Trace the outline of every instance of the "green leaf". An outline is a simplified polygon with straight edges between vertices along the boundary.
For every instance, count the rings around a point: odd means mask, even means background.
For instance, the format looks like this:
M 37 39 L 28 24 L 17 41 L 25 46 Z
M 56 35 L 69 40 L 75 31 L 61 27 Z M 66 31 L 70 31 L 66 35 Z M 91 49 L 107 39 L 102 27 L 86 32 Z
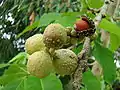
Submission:
M 88 4 L 86 4 L 86 0 L 81 0 L 81 12 L 86 13 L 87 12 Z
M 57 19 L 61 17 L 59 13 L 47 13 L 49 14 L 45 13 L 40 19 L 40 21 L 38 27 L 46 26 Z
M 114 52 L 120 45 L 120 37 L 117 36 L 117 35 L 110 33 L 110 50 Z
M 109 82 L 107 83 L 112 83 L 116 76 L 116 67 L 114 61 L 113 54 L 109 49 L 102 47 L 99 43 L 95 42 L 95 50 L 94 48 L 93 54 L 98 62 L 100 63 L 103 69 L 103 73 L 105 81 Z
M 105 90 L 105 84 L 104 80 L 101 80 L 101 90 Z
M 17 80 L 6 85 L 3 90 L 63 90 L 62 87 L 60 80 L 54 75 L 52 73 L 51 75 L 45 78 L 41 79 L 37 78 L 38 77 L 30 76 L 26 77 L 19 80 Z
M 63 90 L 62 85 L 59 79 L 57 78 L 55 74 L 50 74 L 48 77 L 41 79 L 42 88 L 44 88 L 41 90 Z
M 111 22 L 107 21 L 109 20 L 103 19 L 99 25 L 101 29 L 102 28 L 107 31 L 116 35 L 120 38 L 120 27 L 119 27 L 115 24 Z
M 18 90 L 16 89 L 19 84 L 22 80 L 18 80 L 16 81 L 12 81 L 3 88 L 1 89 L 4 90 Z
M 77 54 L 82 50 L 83 46 L 81 43 L 80 45 L 74 48 L 73 47 L 73 51 L 76 55 Z
M 5 69 L 4 75 L 0 77 L 0 84 L 5 85 L 11 82 L 12 81 L 18 80 L 26 76 L 27 76 L 28 73 L 26 72 L 25 67 L 26 66 L 22 66 L 15 64 L 14 64 L 10 65 L 10 66 L 6 71 Z
M 4 89 L 3 88 L 3 86 L 0 86 L 0 90 Z
M 99 80 L 96 80 L 98 79 L 94 76 L 93 75 L 91 71 L 90 70 L 86 72 L 83 74 L 83 81 L 87 89 L 88 90 L 101 90 L 101 85 Z
M 32 76 L 28 76 L 28 78 L 26 77 L 19 80 L 14 81 L 6 85 L 3 89 L 4 90 L 42 90 L 40 79 Z
M 32 76 L 30 76 L 24 80 L 23 85 L 23 86 L 18 88 L 21 88 L 18 90 L 34 90 L 32 89 L 38 90 L 42 90 L 41 82 L 39 78 Z M 33 84 L 33 82 L 34 82 L 34 83 Z
M 40 21 L 37 21 L 35 22 L 31 25 L 26 27 L 20 34 L 18 34 L 17 38 L 18 38 L 25 33 L 32 30 L 38 26 L 39 22 Z
M 9 66 L 11 64 L 0 64 L 0 68 L 3 68 Z
M 23 61 L 25 61 L 27 57 L 27 53 L 25 52 L 20 52 L 20 53 L 10 60 L 8 63 L 18 62 Z
M 72 13 L 64 13 L 61 15 L 62 17 L 56 20 L 55 23 L 60 23 L 62 25 L 66 27 L 70 26 L 73 27 L 78 15 L 80 15 L 80 12 L 76 12 Z
M 100 8 L 103 4 L 104 3 L 103 0 L 88 0 L 88 5 L 93 8 Z
M 42 88 L 41 84 L 40 79 L 33 76 L 29 76 L 29 77 L 22 80 L 17 87 L 17 90 L 34 90 L 32 89 L 37 90 L 42 90 Z

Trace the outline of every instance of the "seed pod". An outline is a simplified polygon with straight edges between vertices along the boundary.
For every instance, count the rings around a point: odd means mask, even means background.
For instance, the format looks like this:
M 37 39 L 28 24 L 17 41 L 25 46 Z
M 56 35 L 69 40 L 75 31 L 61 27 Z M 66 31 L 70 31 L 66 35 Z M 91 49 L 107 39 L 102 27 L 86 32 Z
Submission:
M 53 59 L 53 64 L 57 73 L 61 75 L 68 75 L 72 74 L 75 70 L 77 66 L 77 58 L 76 54 L 72 51 L 68 49 L 60 49 L 55 51 L 55 55 Z
M 43 42 L 43 35 L 41 34 L 36 34 L 26 40 L 25 47 L 26 50 L 28 54 L 31 54 L 37 51 L 39 51 L 45 49 L 45 44 Z
M 95 26 L 95 25 L 92 19 L 87 18 L 89 17 L 83 16 L 82 15 L 82 19 L 75 22 L 77 23 L 74 24 L 74 28 L 77 34 L 77 36 L 81 37 L 82 36 L 90 36 L 94 34 L 96 29 Z
M 64 27 L 62 25 L 58 24 L 51 24 L 47 26 L 44 32 L 43 37 L 44 35 L 43 39 L 46 47 L 51 48 L 55 48 L 56 49 L 60 48 L 66 43 L 67 39 L 67 34 Z
M 43 78 L 50 74 L 52 71 L 53 70 L 52 59 L 49 54 L 45 51 L 38 51 L 29 56 L 27 64 L 27 69 L 30 74 L 40 78 Z

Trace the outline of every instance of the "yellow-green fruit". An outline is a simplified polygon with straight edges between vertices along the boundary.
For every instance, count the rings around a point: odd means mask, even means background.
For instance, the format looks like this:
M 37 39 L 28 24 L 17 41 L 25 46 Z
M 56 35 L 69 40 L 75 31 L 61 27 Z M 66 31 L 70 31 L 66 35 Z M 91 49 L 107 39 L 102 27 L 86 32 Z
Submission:
M 77 58 L 76 54 L 72 51 L 68 49 L 58 49 L 60 50 L 56 50 L 55 53 L 54 57 L 53 62 L 54 67 L 57 73 L 61 75 L 68 75 L 72 74 L 75 70 L 77 66 Z
M 72 35 L 71 34 L 72 28 L 70 27 L 66 27 L 66 29 L 65 29 L 67 33 L 68 36 Z
M 45 49 L 45 46 L 43 42 L 43 35 L 41 34 L 36 34 L 27 39 L 25 44 L 25 48 L 28 54 L 31 54 L 37 51 L 39 51 Z
M 66 32 L 64 27 L 62 25 L 58 24 L 51 24 L 47 26 L 44 32 L 43 37 L 44 42 L 46 47 L 51 48 L 55 48 L 56 49 L 60 48 L 66 43 L 67 39 L 67 32 Z
M 52 59 L 49 54 L 45 51 L 38 51 L 29 56 L 27 65 L 27 69 L 30 74 L 40 78 L 43 78 L 50 74 L 52 71 L 53 70 Z
M 78 38 L 71 37 L 70 39 L 70 43 L 73 45 L 77 43 L 78 42 Z

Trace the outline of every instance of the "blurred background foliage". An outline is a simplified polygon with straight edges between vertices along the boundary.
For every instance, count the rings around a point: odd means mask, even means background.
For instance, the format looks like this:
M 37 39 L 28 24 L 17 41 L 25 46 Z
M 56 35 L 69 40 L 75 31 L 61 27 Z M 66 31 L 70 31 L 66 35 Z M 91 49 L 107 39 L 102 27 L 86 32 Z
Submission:
M 16 38 L 18 34 L 22 32 L 27 26 L 32 24 L 34 21 L 39 20 L 41 16 L 45 13 L 52 12 L 79 12 L 81 7 L 80 0 L 0 0 L 0 49 L 1 47 L 0 54 L 0 61 L 1 63 L 6 62 L 12 58 L 14 56 L 20 51 L 24 51 L 24 39 L 25 39 L 39 31 L 40 28 L 37 28 L 37 30 L 33 30 L 26 33 L 20 37 L 18 38 Z M 32 17 L 32 21 L 31 19 Z

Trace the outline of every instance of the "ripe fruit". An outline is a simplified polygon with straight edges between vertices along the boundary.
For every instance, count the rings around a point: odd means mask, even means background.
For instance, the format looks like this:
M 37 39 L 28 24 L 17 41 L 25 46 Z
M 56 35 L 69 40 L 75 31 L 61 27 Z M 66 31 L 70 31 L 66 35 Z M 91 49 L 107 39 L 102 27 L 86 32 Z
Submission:
M 77 66 L 77 58 L 76 54 L 72 51 L 68 49 L 58 49 L 60 50 L 56 50 L 55 53 L 53 60 L 53 64 L 57 73 L 61 75 L 68 75 L 72 74 L 75 70 Z
M 89 28 L 89 26 L 88 22 L 87 22 L 83 20 L 78 20 L 75 24 L 76 31 L 81 31 L 85 30 Z
M 85 16 L 82 16 L 82 19 L 77 21 L 74 26 L 74 28 L 77 34 L 77 37 L 85 36 L 89 36 L 93 35 L 96 29 L 95 30 L 95 26 L 93 20 L 90 19 Z
M 64 27 L 62 25 L 58 24 L 51 24 L 47 26 L 44 32 L 43 37 L 44 42 L 46 47 L 51 48 L 56 48 L 54 49 L 60 48 L 66 43 L 67 39 L 67 34 Z
M 44 43 L 43 42 L 43 35 L 41 34 L 36 34 L 26 40 L 25 47 L 26 50 L 28 54 L 31 54 L 37 51 L 43 50 L 45 47 Z
M 43 78 L 51 73 L 53 69 L 52 60 L 49 54 L 45 51 L 38 51 L 29 56 L 27 65 L 27 69 L 30 74 L 40 78 Z

